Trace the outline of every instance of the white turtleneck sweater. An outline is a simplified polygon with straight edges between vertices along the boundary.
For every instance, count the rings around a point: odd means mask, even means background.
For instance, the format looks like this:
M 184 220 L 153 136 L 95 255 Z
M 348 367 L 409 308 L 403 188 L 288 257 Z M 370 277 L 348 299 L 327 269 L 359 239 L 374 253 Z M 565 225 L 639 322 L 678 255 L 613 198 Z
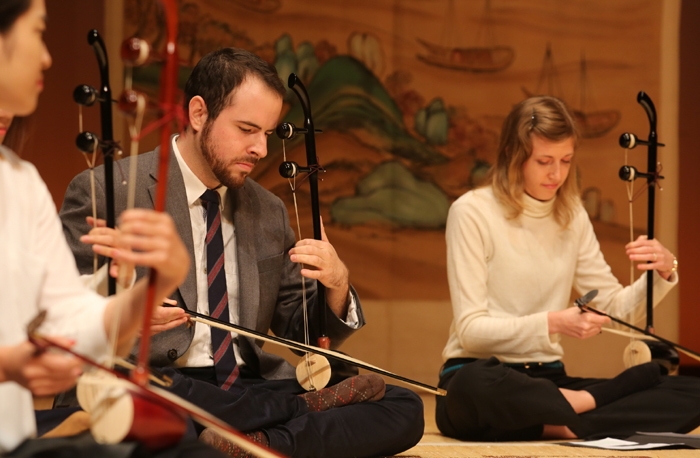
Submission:
M 605 261 L 590 221 L 582 205 L 577 210 L 574 218 L 566 230 L 562 230 L 553 217 L 554 199 L 543 203 L 524 194 L 524 212 L 516 219 L 508 220 L 489 186 L 468 192 L 453 203 L 449 212 L 446 229 L 448 278 L 454 316 L 448 341 L 443 353 L 443 360 L 462 357 L 485 358 L 493 356 L 504 362 L 551 362 L 561 359 L 563 352 L 558 334 L 549 335 L 547 313 L 569 308 L 572 287 L 581 295 L 598 288 L 599 294 L 591 305 L 619 317 L 629 318 L 633 311 L 633 321 L 644 315 L 646 300 L 646 275 L 641 276 L 631 287 L 622 287 Z M 679 280 L 676 273 L 667 281 L 654 272 L 654 300 L 655 306 Z

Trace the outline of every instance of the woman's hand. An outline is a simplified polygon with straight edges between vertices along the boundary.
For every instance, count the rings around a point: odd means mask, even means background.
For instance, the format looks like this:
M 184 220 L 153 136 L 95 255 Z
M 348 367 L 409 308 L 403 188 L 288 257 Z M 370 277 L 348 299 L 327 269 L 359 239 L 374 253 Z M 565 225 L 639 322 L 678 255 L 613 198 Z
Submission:
M 128 250 L 128 247 L 123 244 L 121 237 L 121 231 L 117 228 L 113 229 L 106 226 L 106 221 L 102 219 L 95 219 L 92 217 L 87 217 L 87 222 L 92 228 L 88 234 L 81 237 L 81 242 L 88 244 L 93 244 L 94 251 L 99 252 L 94 246 L 99 245 L 106 249 L 117 248 Z M 112 259 L 110 266 L 110 275 L 119 281 L 120 286 L 127 288 L 131 286 L 135 270 L 134 264 L 122 262 L 116 259 Z
M 641 262 L 636 267 L 641 270 L 650 270 L 655 269 L 664 279 L 668 280 L 673 272 L 675 256 L 656 239 L 649 240 L 644 235 L 637 238 L 637 240 L 626 245 L 626 252 L 631 261 Z
M 42 351 L 27 340 L 16 346 L 0 348 L 0 381 L 4 382 L 13 381 L 28 389 L 36 396 L 43 396 L 55 394 L 69 389 L 75 385 L 77 378 L 82 372 L 82 364 L 77 358 L 67 355 L 50 351 Z M 50 339 L 66 347 L 70 347 L 75 343 L 68 339 L 56 337 Z
M 93 250 L 102 255 L 110 257 L 118 262 L 143 266 L 155 269 L 158 273 L 157 280 L 159 288 L 163 291 L 173 291 L 186 277 L 190 264 L 189 254 L 178 234 L 172 219 L 169 214 L 143 209 L 132 209 L 122 213 L 120 217 L 121 222 L 119 227 L 121 234 L 119 242 L 115 247 L 99 244 L 93 246 Z
M 590 313 L 583 312 L 577 307 L 572 307 L 562 310 L 548 313 L 549 334 L 561 333 L 575 338 L 584 339 L 594 336 L 600 333 L 603 325 L 611 322 L 610 318 Z

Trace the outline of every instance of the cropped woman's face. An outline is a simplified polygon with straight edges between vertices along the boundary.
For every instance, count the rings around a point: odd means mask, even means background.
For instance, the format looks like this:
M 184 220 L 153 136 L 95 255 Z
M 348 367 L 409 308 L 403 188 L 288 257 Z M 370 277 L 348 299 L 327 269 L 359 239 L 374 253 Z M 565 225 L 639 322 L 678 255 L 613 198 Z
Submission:
M 524 189 L 527 194 L 540 201 L 547 201 L 555 197 L 558 189 L 562 186 L 568 176 L 571 167 L 571 163 L 574 153 L 574 138 L 571 137 L 562 141 L 551 141 L 533 134 L 532 139 L 532 154 L 523 166 L 524 184 Z
M 13 115 L 5 110 L 0 109 L 0 144 L 2 144 L 13 119 Z
M 35 110 L 39 95 L 43 88 L 43 72 L 51 66 L 51 58 L 43 41 L 43 36 L 46 26 L 46 12 L 44 0 L 32 0 L 30 8 L 21 16 L 17 19 L 10 29 L 4 34 L 0 34 L 0 108 L 21 116 L 28 115 Z

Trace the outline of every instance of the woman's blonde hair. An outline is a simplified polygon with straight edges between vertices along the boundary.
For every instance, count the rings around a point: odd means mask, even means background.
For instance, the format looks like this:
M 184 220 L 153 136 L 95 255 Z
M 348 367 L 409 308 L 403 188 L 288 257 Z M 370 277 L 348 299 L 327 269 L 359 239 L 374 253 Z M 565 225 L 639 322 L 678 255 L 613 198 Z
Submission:
M 524 183 L 523 166 L 532 154 L 532 136 L 535 135 L 551 141 L 562 141 L 573 137 L 576 146 L 579 135 L 573 115 L 564 102 L 557 98 L 549 96 L 539 96 L 529 98 L 515 106 L 504 121 L 500 138 L 497 163 L 490 169 L 490 180 L 494 194 L 498 200 L 506 209 L 506 216 L 510 219 L 517 218 L 523 211 L 522 199 L 524 192 Z M 572 158 L 570 171 L 565 181 L 557 191 L 557 196 L 554 206 L 554 217 L 562 228 L 566 228 L 573 218 L 577 207 L 580 202 L 576 173 L 575 154 Z

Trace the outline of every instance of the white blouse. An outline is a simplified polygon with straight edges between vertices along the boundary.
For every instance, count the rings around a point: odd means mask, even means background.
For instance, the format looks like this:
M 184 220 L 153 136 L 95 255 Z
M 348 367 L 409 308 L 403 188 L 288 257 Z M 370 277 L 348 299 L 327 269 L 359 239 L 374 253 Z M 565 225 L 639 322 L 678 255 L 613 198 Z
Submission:
M 20 159 L 8 149 L 0 146 L 0 314 L 0 347 L 13 346 L 27 340 L 26 325 L 42 310 L 49 312 L 41 331 L 45 336 L 60 335 L 77 341 L 74 350 L 94 358 L 106 354 L 108 345 L 103 324 L 103 317 L 106 300 L 82 286 L 73 256 L 65 240 L 50 193 L 33 165 Z M 36 435 L 36 428 L 31 392 L 13 382 L 0 383 L 0 452 L 12 450 L 25 439 Z

